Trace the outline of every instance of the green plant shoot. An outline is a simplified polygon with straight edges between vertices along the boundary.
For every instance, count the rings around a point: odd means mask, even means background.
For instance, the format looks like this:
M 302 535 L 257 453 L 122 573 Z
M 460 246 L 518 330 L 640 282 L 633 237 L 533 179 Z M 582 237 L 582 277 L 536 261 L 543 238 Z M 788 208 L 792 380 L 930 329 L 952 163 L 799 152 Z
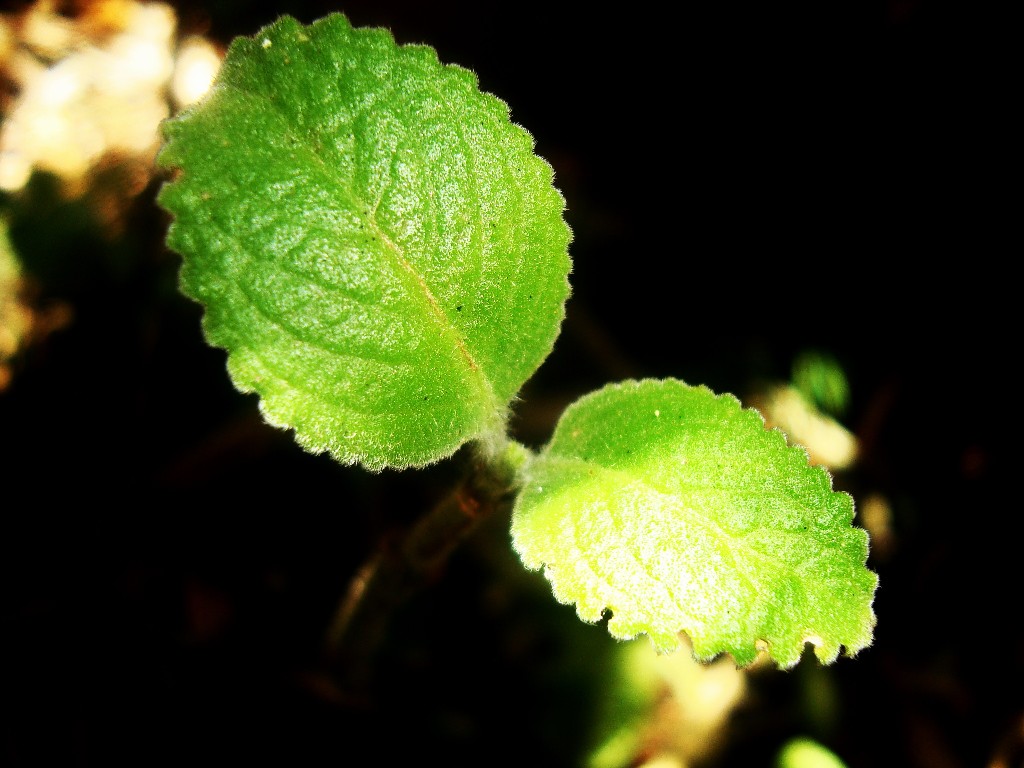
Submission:
M 469 441 L 482 445 L 479 455 L 511 476 L 513 545 L 526 567 L 544 570 L 558 600 L 573 605 L 588 623 L 610 614 L 608 629 L 616 639 L 648 634 L 658 651 L 673 651 L 685 632 L 700 660 L 728 652 L 742 666 L 765 652 L 783 668 L 797 663 L 807 642 L 825 664 L 871 644 L 877 576 L 866 568 L 868 535 L 852 525 L 853 499 L 832 489 L 832 477 L 735 398 L 673 380 L 624 381 L 584 397 L 566 410 L 550 443 L 536 455 L 508 439 L 508 414 L 520 390 L 554 348 L 569 294 L 571 235 L 550 165 L 535 154 L 532 135 L 511 121 L 508 104 L 480 90 L 473 72 L 440 62 L 433 48 L 400 44 L 384 29 L 354 29 L 344 15 L 334 14 L 306 27 L 288 16 L 234 43 L 208 97 L 164 123 L 160 165 L 172 173 L 158 200 L 173 217 L 166 243 L 182 256 L 181 291 L 204 307 L 203 328 L 209 343 L 226 350 L 229 374 L 238 390 L 257 393 L 267 422 L 293 430 L 303 448 L 373 471 L 419 467 L 445 459 Z

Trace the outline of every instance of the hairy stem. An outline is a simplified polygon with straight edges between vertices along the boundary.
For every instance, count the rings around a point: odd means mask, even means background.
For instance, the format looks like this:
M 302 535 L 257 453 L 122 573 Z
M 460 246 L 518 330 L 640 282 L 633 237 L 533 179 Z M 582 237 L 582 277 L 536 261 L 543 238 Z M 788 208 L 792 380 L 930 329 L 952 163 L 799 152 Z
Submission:
M 532 455 L 524 446 L 509 440 L 504 450 L 489 457 L 479 454 L 474 457 L 469 474 L 458 487 L 397 540 L 386 539 L 353 577 L 336 611 L 326 636 L 325 653 L 337 683 L 344 693 L 358 695 L 365 690 L 372 677 L 374 656 L 382 644 L 393 616 L 404 603 L 435 579 L 459 544 L 487 518 L 511 505 L 522 468 Z

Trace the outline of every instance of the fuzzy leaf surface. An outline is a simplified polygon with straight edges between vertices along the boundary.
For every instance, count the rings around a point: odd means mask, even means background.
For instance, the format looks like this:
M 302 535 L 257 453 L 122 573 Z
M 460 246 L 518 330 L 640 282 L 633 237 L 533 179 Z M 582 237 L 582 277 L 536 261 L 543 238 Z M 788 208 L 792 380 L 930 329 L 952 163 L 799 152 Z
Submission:
M 164 123 L 160 165 L 174 173 L 158 200 L 173 217 L 166 243 L 183 257 L 180 290 L 205 306 L 203 328 L 209 343 L 227 350 L 229 372 L 238 390 L 257 393 L 267 421 L 293 430 L 303 447 L 375 470 L 426 465 L 449 455 L 466 442 L 504 431 L 510 402 L 551 350 L 563 319 L 568 287 L 570 234 L 550 165 L 535 154 L 532 135 L 511 122 L 507 103 L 480 91 L 475 74 L 458 66 L 441 64 L 432 47 L 397 44 L 387 29 L 353 29 L 345 15 L 333 14 L 306 27 L 288 16 L 232 44 L 213 88 L 204 100 Z
M 610 385 L 575 402 L 561 417 L 552 440 L 528 468 L 513 513 L 513 544 L 527 568 L 543 569 L 559 602 L 574 604 L 581 619 L 594 623 L 609 611 L 608 631 L 619 640 L 647 634 L 660 652 L 674 651 L 682 631 L 690 637 L 696 658 L 705 660 L 727 652 L 743 667 L 765 650 L 783 669 L 797 664 L 807 641 L 824 664 L 834 661 L 843 647 L 848 656 L 871 644 L 875 620 L 872 605 L 878 577 L 866 567 L 869 540 L 865 531 L 851 525 L 855 509 L 850 494 L 834 491 L 826 469 L 809 465 L 806 450 L 788 445 L 783 432 L 767 429 L 759 412 L 743 408 L 736 398 L 674 380 L 643 380 Z

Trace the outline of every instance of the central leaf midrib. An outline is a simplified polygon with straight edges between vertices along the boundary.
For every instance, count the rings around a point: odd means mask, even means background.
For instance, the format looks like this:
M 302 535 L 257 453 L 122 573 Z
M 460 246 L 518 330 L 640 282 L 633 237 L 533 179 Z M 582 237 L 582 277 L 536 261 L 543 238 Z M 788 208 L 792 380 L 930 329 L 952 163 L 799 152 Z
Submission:
M 470 371 L 477 375 L 486 390 L 491 389 L 477 363 L 468 348 L 462 335 L 444 312 L 425 279 L 404 256 L 401 248 L 388 237 L 377 224 L 375 219 L 371 218 L 368 223 L 378 235 L 386 246 L 393 254 L 398 263 L 416 282 L 425 298 L 428 307 L 437 324 L 442 330 L 452 337 Z
M 489 404 L 494 405 L 496 400 L 492 384 L 482 370 L 470 351 L 463 336 L 445 313 L 424 278 L 404 255 L 401 249 L 380 227 L 373 216 L 363 218 L 393 255 L 397 263 L 416 283 L 430 315 L 443 334 L 454 343 L 470 374 L 477 383 L 479 390 Z M 277 101 L 263 92 L 250 90 L 237 83 L 231 84 L 239 93 L 254 97 L 270 105 L 273 113 L 278 115 L 285 136 L 294 140 L 290 147 L 295 151 L 301 150 L 311 161 L 312 166 L 319 170 L 328 190 L 335 190 L 345 194 L 355 211 L 369 210 L 369 206 L 348 185 L 338 182 L 326 161 L 310 144 L 309 140 L 299 134 L 291 127 L 288 116 Z

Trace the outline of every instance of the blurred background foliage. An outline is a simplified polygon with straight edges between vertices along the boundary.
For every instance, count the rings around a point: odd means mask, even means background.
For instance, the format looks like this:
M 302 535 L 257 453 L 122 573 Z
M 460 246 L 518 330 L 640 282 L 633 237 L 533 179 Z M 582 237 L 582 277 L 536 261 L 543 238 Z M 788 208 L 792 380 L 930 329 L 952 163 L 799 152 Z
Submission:
M 2 761 L 6 766 L 208 765 L 273 760 L 296 766 L 367 764 L 678 766 L 1018 768 L 1024 764 L 1024 635 L 1019 627 L 1020 529 L 1012 430 L 1020 423 L 1016 366 L 1018 310 L 1008 231 L 1010 28 L 994 4 L 917 0 L 819 6 L 686 7 L 645 4 L 579 11 L 553 3 L 280 2 L 272 8 L 231 0 L 173 3 L 83 0 L 5 4 L 0 28 L 0 476 Z M 553 601 L 542 577 L 524 572 L 510 551 L 506 519 L 493 520 L 398 614 L 360 697 L 336 689 L 322 662 L 322 640 L 347 584 L 368 554 L 430 507 L 460 475 L 462 455 L 422 472 L 370 474 L 301 452 L 288 435 L 262 424 L 254 400 L 231 390 L 222 353 L 203 344 L 199 309 L 176 293 L 178 260 L 162 243 L 168 219 L 154 204 L 158 122 L 203 94 L 232 36 L 252 33 L 284 12 L 308 22 L 333 11 L 437 48 L 441 59 L 476 70 L 483 88 L 504 98 L 554 168 L 574 234 L 574 292 L 555 352 L 522 392 L 513 423 L 516 438 L 539 447 L 568 402 L 614 379 L 669 375 L 737 394 L 832 470 L 873 538 L 870 565 L 881 576 L 875 646 L 824 669 L 810 656 L 791 672 L 654 656 L 645 640 L 618 645 Z

